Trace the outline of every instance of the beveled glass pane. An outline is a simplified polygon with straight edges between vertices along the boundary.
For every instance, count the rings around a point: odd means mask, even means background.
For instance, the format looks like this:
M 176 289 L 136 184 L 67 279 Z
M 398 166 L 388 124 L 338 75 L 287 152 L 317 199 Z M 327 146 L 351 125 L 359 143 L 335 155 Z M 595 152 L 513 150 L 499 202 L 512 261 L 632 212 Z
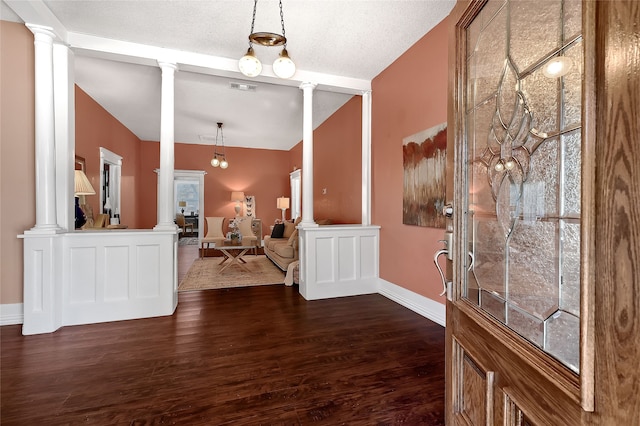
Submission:
M 540 189 L 544 191 L 542 195 L 544 200 L 543 209 L 546 216 L 558 216 L 559 212 L 558 206 L 559 172 L 559 164 L 560 156 L 557 138 L 553 138 L 542 143 L 534 152 L 531 156 L 531 161 L 530 172 L 525 189 L 530 188 L 534 190 Z
M 509 242 L 508 263 L 508 289 L 507 300 L 524 311 L 540 319 L 545 319 L 558 309 L 559 294 L 558 271 L 558 253 L 557 249 L 558 231 L 557 221 L 528 223 L 519 221 Z
M 565 42 L 580 34 L 581 30 L 582 8 L 582 0 L 564 0 L 563 6 L 564 18 L 564 38 Z
M 486 26 L 494 18 L 496 14 L 500 9 L 505 7 L 506 3 L 506 0 L 489 0 L 482 10 L 482 15 L 478 18 L 483 21 L 483 26 Z
M 571 128 L 572 126 L 579 125 L 581 121 L 581 107 L 582 85 L 582 78 L 583 46 L 583 42 L 578 42 L 565 51 L 564 55 L 572 60 L 572 66 L 568 74 L 562 77 L 563 89 L 563 120 L 562 129 Z
M 480 288 L 504 296 L 505 292 L 505 285 L 503 277 L 505 276 L 505 245 L 504 240 L 498 231 L 499 226 L 495 218 L 483 218 L 475 217 L 474 262 L 473 273 Z
M 481 305 L 484 310 L 489 313 L 493 316 L 500 321 L 504 323 L 506 319 L 505 316 L 505 303 L 504 299 L 499 296 L 489 292 L 483 290 L 481 294 Z
M 505 38 L 507 17 L 506 8 L 503 8 L 482 32 L 479 38 L 475 55 L 475 80 L 471 83 L 475 85 L 475 98 L 474 102 L 477 103 L 496 93 L 497 88 L 502 69 L 506 56 L 506 42 Z
M 580 213 L 581 193 L 580 195 L 581 183 L 581 132 L 579 128 L 577 131 L 562 136 L 564 154 L 563 171 L 564 176 L 563 181 L 563 216 L 579 217 Z
M 580 316 L 580 224 L 561 221 L 561 238 L 562 246 L 561 269 L 562 274 L 560 292 L 560 309 L 577 316 Z
M 473 149 L 470 153 L 472 159 L 480 159 L 488 144 L 489 137 L 493 118 L 496 108 L 495 98 L 492 98 L 477 106 L 474 111 L 475 116 L 473 118 L 474 124 L 468 129 L 474 132 Z
M 545 342 L 544 349 L 550 354 L 554 356 L 562 362 L 568 367 L 577 372 L 579 368 L 579 351 L 580 321 L 578 317 L 562 311 L 559 311 L 545 321 Z
M 543 347 L 544 339 L 544 324 L 542 320 L 531 315 L 510 304 L 506 304 L 507 312 L 507 325 L 514 330 L 533 343 L 540 347 Z
M 562 23 L 562 0 L 527 1 L 519 0 L 510 2 L 511 11 L 510 34 L 510 54 L 514 60 L 516 67 L 522 72 L 538 61 L 544 56 L 560 47 Z
M 533 117 L 533 122 L 532 126 L 537 134 L 542 133 L 551 134 L 555 133 L 559 130 L 558 115 L 558 111 L 560 107 L 558 103 L 559 97 L 559 83 L 557 79 L 551 79 L 545 76 L 541 68 L 523 79 L 522 90 L 526 98 Z

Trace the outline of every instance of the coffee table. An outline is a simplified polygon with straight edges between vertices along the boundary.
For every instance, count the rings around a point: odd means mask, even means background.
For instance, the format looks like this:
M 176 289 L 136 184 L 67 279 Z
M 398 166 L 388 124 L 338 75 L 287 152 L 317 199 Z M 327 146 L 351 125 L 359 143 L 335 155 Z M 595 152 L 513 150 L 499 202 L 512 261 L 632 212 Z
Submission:
M 223 242 L 222 244 L 214 243 L 213 249 L 221 251 L 223 254 L 223 259 L 220 263 L 220 265 L 224 264 L 228 259 L 230 261 L 222 267 L 219 272 L 221 273 L 225 270 L 231 265 L 235 264 L 248 272 L 252 272 L 243 264 L 247 262 L 243 258 L 248 251 L 254 249 L 256 245 L 232 245 L 231 243 Z

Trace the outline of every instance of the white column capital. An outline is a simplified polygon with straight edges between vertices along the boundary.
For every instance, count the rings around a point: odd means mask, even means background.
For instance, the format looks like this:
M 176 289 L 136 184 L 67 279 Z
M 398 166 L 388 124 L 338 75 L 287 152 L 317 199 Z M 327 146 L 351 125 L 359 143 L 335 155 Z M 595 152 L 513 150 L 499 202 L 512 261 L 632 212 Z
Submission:
M 38 41 L 45 41 L 49 40 L 51 44 L 56 37 L 55 31 L 51 27 L 34 24 L 29 23 L 25 23 L 25 26 L 34 34 L 34 38 Z
M 370 89 L 368 90 L 363 90 L 359 93 L 363 96 L 370 96 L 372 92 L 372 90 Z
M 303 90 L 307 90 L 309 89 L 313 90 L 317 87 L 317 83 L 309 82 L 304 82 L 300 84 L 299 88 Z
M 158 66 L 164 71 L 162 72 L 172 70 L 175 72 L 178 68 L 177 64 L 173 62 L 162 61 L 158 60 Z

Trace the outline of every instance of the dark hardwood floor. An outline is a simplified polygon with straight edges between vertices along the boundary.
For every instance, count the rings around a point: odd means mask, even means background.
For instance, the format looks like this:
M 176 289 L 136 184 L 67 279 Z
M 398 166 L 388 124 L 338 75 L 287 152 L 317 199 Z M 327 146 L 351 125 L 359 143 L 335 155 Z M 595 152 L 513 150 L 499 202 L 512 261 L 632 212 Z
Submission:
M 444 425 L 444 328 L 378 294 L 307 302 L 299 295 L 297 286 L 273 285 L 180 293 L 177 311 L 174 316 L 81 326 L 66 327 L 49 335 L 21 336 L 19 326 L 0 327 L 0 424 L 5 425 L 113 425 L 117 424 L 240 425 L 297 424 L 360 425 Z

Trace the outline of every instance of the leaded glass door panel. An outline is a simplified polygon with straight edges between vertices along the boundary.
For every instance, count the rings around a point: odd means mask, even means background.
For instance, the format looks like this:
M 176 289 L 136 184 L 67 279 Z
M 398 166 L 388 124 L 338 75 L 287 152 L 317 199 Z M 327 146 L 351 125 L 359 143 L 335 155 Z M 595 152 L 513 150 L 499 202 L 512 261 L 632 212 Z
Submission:
M 469 5 L 456 27 L 456 83 L 454 102 L 455 141 L 448 146 L 454 154 L 454 216 L 451 223 L 454 239 L 453 281 L 447 308 L 447 330 L 451 361 L 447 373 L 451 383 L 449 417 L 464 424 L 548 424 L 549 419 L 568 425 L 579 416 L 581 401 L 581 264 L 582 112 L 585 50 L 582 29 L 582 2 L 574 0 L 491 0 L 462 2 Z
M 464 283 L 462 296 L 574 371 L 579 371 L 580 279 L 580 210 L 582 43 L 580 28 L 580 3 L 575 1 L 539 1 L 489 2 L 467 30 L 467 99 L 465 112 L 467 151 L 467 242 L 474 259 Z

